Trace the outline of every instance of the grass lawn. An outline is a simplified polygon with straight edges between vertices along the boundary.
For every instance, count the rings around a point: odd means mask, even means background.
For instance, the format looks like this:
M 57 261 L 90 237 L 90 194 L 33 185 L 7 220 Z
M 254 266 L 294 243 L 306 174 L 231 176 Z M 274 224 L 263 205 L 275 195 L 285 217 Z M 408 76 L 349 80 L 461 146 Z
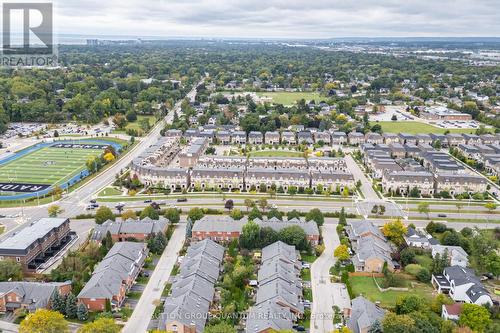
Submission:
M 108 187 L 104 189 L 97 195 L 100 196 L 108 196 L 121 195 L 122 193 L 123 192 L 115 188 L 111 187 Z
M 416 262 L 423 267 L 424 267 L 430 270 L 432 265 L 432 258 L 426 255 L 416 255 L 415 258 Z
M 312 289 L 308 288 L 304 288 L 303 291 L 303 295 L 304 299 L 308 300 L 312 302 L 313 300 Z
M 264 151 L 253 151 L 249 153 L 250 157 L 304 157 L 304 152 L 290 151 L 270 150 L 266 150 Z
M 301 279 L 304 281 L 311 281 L 311 274 L 310 269 L 303 269 L 301 272 Z
M 401 291 L 392 291 L 380 292 L 374 282 L 372 277 L 356 276 L 351 276 L 350 279 L 355 297 L 362 295 L 364 296 L 373 302 L 380 301 L 382 307 L 394 307 L 398 297 L 412 294 L 428 298 L 432 298 L 432 288 L 428 285 L 422 283 L 414 282 L 414 287 L 412 288 L 410 284 L 408 284 L 409 292 Z M 381 280 L 378 280 L 380 285 Z
M 274 103 L 278 104 L 289 105 L 293 105 L 297 100 L 305 99 L 306 101 L 315 100 L 315 102 L 319 102 L 322 97 L 316 92 L 260 92 L 256 94 L 260 97 L 264 96 L 267 97 L 271 97 Z
M 376 124 L 381 125 L 383 132 L 396 133 L 404 133 L 415 134 L 424 133 L 428 134 L 432 133 L 439 134 L 443 134 L 446 130 L 446 129 L 438 127 L 415 121 L 382 121 L 378 122 L 371 122 L 372 126 Z M 450 133 L 475 133 L 475 129 L 449 129 Z
M 154 116 L 150 115 L 145 116 L 143 115 L 138 115 L 136 121 L 132 122 L 128 122 L 124 129 L 123 130 L 117 129 L 112 132 L 113 133 L 125 133 L 127 129 L 128 131 L 129 129 L 139 131 L 145 132 L 144 131 L 140 126 L 140 120 L 144 119 L 148 119 L 150 127 L 155 126 L 153 125 L 157 122 Z
M 140 299 L 140 298 L 142 294 L 141 292 L 129 292 L 127 295 L 128 298 L 136 300 Z
M 312 263 L 316 260 L 316 256 L 314 255 L 309 255 L 304 253 L 303 255 L 301 252 L 301 260 L 308 263 Z

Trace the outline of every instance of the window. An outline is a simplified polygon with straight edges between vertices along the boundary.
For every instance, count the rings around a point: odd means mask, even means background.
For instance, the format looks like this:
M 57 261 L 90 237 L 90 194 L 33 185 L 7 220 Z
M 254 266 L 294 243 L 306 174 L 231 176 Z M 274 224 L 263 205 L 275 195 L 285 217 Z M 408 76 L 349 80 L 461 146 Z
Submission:
M 16 261 L 19 262 L 20 262 L 20 257 L 16 257 Z

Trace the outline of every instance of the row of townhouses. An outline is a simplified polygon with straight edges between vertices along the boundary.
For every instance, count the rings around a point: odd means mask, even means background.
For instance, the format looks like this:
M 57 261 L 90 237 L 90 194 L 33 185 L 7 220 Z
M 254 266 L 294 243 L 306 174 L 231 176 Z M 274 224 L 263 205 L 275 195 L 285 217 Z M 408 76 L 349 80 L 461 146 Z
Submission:
M 251 307 L 246 319 L 246 333 L 266 333 L 275 330 L 291 330 L 295 321 L 304 314 L 304 309 L 301 278 L 300 273 L 302 266 L 294 246 L 288 245 L 282 242 L 278 241 L 262 249 L 262 259 L 258 274 L 258 287 L 255 299 L 255 305 Z
M 106 302 L 110 302 L 112 309 L 121 307 L 125 298 L 126 294 L 131 288 L 142 269 L 145 261 L 148 255 L 148 250 L 145 243 L 129 242 L 119 242 L 114 244 L 103 259 L 94 269 L 92 275 L 77 297 L 79 302 L 85 305 L 89 311 L 106 311 Z
M 228 243 L 240 237 L 244 225 L 249 222 L 246 216 L 240 220 L 235 220 L 228 216 L 208 216 L 208 215 L 197 221 L 192 228 L 192 242 L 201 241 L 208 239 L 221 243 Z M 284 228 L 292 226 L 298 226 L 303 229 L 306 234 L 307 238 L 312 245 L 318 245 L 320 238 L 320 233 L 316 222 L 312 221 L 306 221 L 303 219 L 294 218 L 289 220 L 282 221 L 275 217 L 268 219 L 265 217 L 262 219 L 255 219 L 254 222 L 258 224 L 261 228 L 269 227 L 278 232 Z
M 392 192 L 406 194 L 414 188 L 418 189 L 421 195 L 430 195 L 444 191 L 454 194 L 484 192 L 487 187 L 487 180 L 483 177 L 476 174 L 467 169 L 456 161 L 447 153 L 435 150 L 429 146 L 412 146 L 396 144 L 365 144 L 360 148 L 364 154 L 364 162 L 370 171 L 372 177 L 381 180 L 382 190 L 387 193 Z
M 220 273 L 225 250 L 224 247 L 208 239 L 191 245 L 181 262 L 179 274 L 175 276 L 171 289 L 171 293 L 166 299 L 164 303 L 164 310 L 159 319 L 158 328 L 161 331 L 172 332 L 195 333 L 202 333 L 205 327 L 215 294 L 215 285 L 219 278 Z
M 456 149 L 463 154 L 466 158 L 475 160 L 476 162 L 481 163 L 489 174 L 497 176 L 500 175 L 500 145 L 490 144 L 487 145 L 483 144 L 460 144 Z
M 110 233 L 113 242 L 120 242 L 132 239 L 139 241 L 146 241 L 151 236 L 158 233 L 165 233 L 169 223 L 168 219 L 161 217 L 157 220 L 153 220 L 148 217 L 141 220 L 128 219 L 124 221 L 122 220 L 112 221 L 114 220 L 108 220 L 101 224 L 94 227 L 91 237 L 92 241 L 100 242 L 105 238 L 108 232 Z

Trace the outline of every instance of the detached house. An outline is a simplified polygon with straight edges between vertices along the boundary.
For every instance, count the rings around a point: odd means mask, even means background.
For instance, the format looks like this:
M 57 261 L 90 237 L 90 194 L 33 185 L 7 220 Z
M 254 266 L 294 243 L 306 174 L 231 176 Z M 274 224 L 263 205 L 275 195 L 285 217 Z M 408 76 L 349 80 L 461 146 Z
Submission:
M 436 244 L 431 246 L 432 253 L 432 257 L 435 258 L 439 254 L 441 258 L 446 254 L 448 257 L 450 266 L 455 266 L 468 267 L 468 254 L 464 251 L 462 247 L 458 246 L 452 246 Z
M 16 281 L 14 282 L 0 282 L 0 313 L 3 313 L 13 311 L 20 309 L 25 309 L 30 312 L 33 312 L 41 308 L 50 308 L 50 300 L 55 293 L 62 295 L 68 295 L 71 291 L 71 281 L 46 283 L 32 282 Z
M 459 266 L 452 266 L 444 269 L 443 274 L 432 275 L 432 283 L 439 293 L 447 293 L 455 301 L 476 304 L 478 305 L 493 304 L 491 297 L 478 278 L 471 269 Z
M 380 324 L 386 313 L 386 311 L 375 304 L 371 302 L 362 296 L 358 296 L 352 300 L 352 312 L 347 322 L 347 327 L 354 333 L 367 333 L 371 330 L 369 329 L 378 321 Z

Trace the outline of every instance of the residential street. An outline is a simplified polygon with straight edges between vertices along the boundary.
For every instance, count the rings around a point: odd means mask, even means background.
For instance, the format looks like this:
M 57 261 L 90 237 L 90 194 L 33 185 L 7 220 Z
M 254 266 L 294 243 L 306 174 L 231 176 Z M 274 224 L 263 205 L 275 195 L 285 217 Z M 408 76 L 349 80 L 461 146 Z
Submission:
M 366 200 L 373 201 L 384 201 L 380 199 L 374 189 L 373 189 L 371 181 L 367 178 L 359 166 L 350 154 L 347 154 L 344 159 L 347 165 L 347 169 L 352 173 L 356 182 L 360 180 L 362 185 L 361 190 L 364 195 Z
M 147 332 L 148 325 L 155 309 L 155 301 L 160 300 L 164 287 L 168 280 L 173 267 L 177 260 L 178 254 L 185 240 L 185 223 L 179 223 L 177 226 L 165 250 L 159 260 L 138 302 L 132 315 L 127 322 L 122 332 L 127 333 Z
M 336 230 L 337 224 L 326 224 L 322 226 L 322 233 L 325 246 L 325 250 L 320 257 L 318 257 L 311 267 L 311 277 L 313 297 L 313 303 L 311 317 L 311 333 L 326 333 L 332 332 L 334 328 L 333 323 L 333 305 L 340 303 L 336 300 L 339 294 L 338 292 L 339 288 L 334 286 L 334 284 L 330 282 L 329 273 L 330 268 L 336 263 L 333 254 L 334 250 L 340 243 Z

